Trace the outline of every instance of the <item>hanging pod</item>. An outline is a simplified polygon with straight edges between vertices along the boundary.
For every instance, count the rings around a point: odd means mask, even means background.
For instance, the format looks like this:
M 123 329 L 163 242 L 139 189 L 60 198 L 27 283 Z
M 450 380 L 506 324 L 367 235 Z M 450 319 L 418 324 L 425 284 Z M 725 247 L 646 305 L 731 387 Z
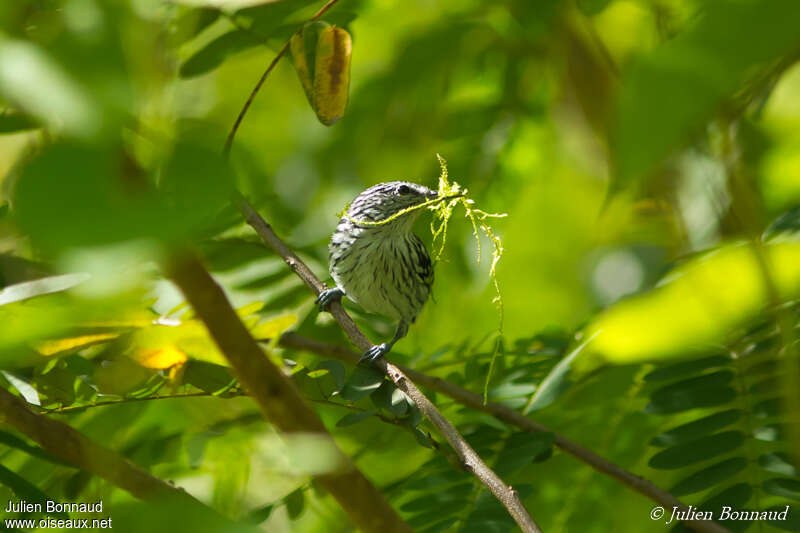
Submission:
M 321 21 L 317 21 L 305 25 L 302 29 L 292 36 L 290 43 L 290 50 L 292 61 L 308 100 L 320 121 L 325 125 L 331 125 L 343 116 L 348 98 L 350 75 L 350 64 L 352 45 L 350 34 L 346 30 Z

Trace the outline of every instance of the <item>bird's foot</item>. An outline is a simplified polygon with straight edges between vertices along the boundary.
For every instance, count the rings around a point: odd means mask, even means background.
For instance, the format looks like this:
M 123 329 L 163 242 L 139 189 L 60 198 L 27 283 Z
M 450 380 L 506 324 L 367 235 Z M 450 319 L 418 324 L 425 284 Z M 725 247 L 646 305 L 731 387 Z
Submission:
M 358 364 L 367 363 L 373 363 L 385 355 L 389 352 L 391 348 L 391 344 L 387 343 L 383 343 L 381 344 L 372 346 L 371 348 L 364 352 L 359 360 Z
M 331 289 L 326 289 L 321 292 L 316 299 L 315 302 L 318 306 L 319 312 L 325 311 L 330 303 L 334 301 L 340 301 L 345 292 L 341 288 L 336 287 Z

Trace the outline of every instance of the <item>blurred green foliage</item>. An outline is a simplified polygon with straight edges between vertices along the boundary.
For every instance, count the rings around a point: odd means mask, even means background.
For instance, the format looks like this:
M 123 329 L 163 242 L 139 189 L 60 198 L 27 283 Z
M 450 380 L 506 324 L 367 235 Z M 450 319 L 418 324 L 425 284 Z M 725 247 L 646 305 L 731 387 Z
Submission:
M 497 269 L 505 310 L 504 337 L 498 340 L 488 241 L 479 262 L 469 222 L 453 218 L 431 301 L 391 359 L 481 393 L 496 341 L 501 347 L 488 389 L 489 399 L 519 410 L 533 404 L 535 419 L 697 506 L 775 509 L 800 499 L 798 469 L 797 240 L 800 193 L 800 4 L 794 0 L 548 0 L 456 1 L 340 0 L 321 20 L 347 29 L 353 38 L 349 104 L 343 118 L 330 128 L 318 123 L 289 59 L 281 60 L 257 95 L 235 138 L 229 160 L 221 155 L 226 136 L 255 83 L 281 46 L 323 5 L 312 1 L 14 0 L 0 8 L 0 385 L 202 500 L 223 515 L 272 531 L 350 531 L 345 515 L 312 478 L 335 467 L 314 437 L 283 441 L 247 399 L 180 295 L 159 271 L 158 262 L 186 245 L 197 248 L 250 329 L 308 398 L 340 445 L 418 531 L 510 531 L 513 525 L 503 508 L 458 466 L 447 446 L 406 397 L 375 372 L 267 343 L 287 330 L 344 347 L 347 341 L 328 315 L 316 313 L 311 292 L 246 227 L 228 199 L 239 189 L 321 278 L 327 270 L 327 241 L 346 202 L 372 183 L 406 178 L 435 188 L 438 152 L 448 160 L 450 173 L 486 211 L 510 214 L 493 225 L 506 248 Z M 653 504 L 556 449 L 552 432 L 529 434 L 437 394 L 430 395 L 482 456 L 514 487 L 544 531 L 663 531 L 667 526 L 649 519 Z M 167 502 L 155 507 L 55 459 L 27 438 L 3 427 L 0 434 L 0 500 L 104 501 L 117 530 L 224 530 Z M 372 339 L 387 339 L 394 326 L 351 305 L 349 309 Z M 796 506 L 785 523 L 726 522 L 731 530 L 800 531 Z M 429 220 L 422 218 L 416 232 L 430 244 Z

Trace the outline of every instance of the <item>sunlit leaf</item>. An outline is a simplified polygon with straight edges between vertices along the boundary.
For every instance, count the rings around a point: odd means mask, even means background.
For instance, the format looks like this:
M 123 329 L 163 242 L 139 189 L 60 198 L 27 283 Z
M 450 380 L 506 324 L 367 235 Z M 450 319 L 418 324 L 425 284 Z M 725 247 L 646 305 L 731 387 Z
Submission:
M 0 373 L 20 394 L 25 400 L 27 402 L 33 405 L 41 405 L 38 393 L 34 387 L 28 382 L 6 371 L 0 371 Z
M 78 350 L 90 346 L 107 342 L 119 337 L 119 333 L 99 333 L 48 341 L 44 341 L 37 344 L 36 348 L 39 353 L 45 356 L 50 356 Z
M 134 359 L 141 365 L 146 368 L 157 369 L 165 369 L 182 364 L 188 360 L 187 354 L 172 346 L 168 346 L 160 349 L 150 350 L 144 349 L 136 350 L 133 355 Z
M 268 339 L 274 339 L 278 337 L 294 325 L 297 321 L 297 316 L 294 314 L 287 314 L 276 318 L 259 323 L 250 330 L 253 337 L 259 340 Z
M 0 306 L 45 294 L 49 294 L 63 291 L 71 288 L 87 280 L 90 275 L 83 273 L 76 273 L 48 277 L 20 283 L 8 286 L 0 290 Z
M 735 328 L 743 326 L 770 302 L 765 287 L 763 274 L 753 246 L 745 244 L 725 246 L 688 262 L 676 270 L 651 292 L 619 302 L 590 322 L 586 333 L 593 339 L 577 362 L 582 371 L 589 371 L 605 363 L 624 364 L 678 359 L 707 353 L 726 341 Z M 783 299 L 793 299 L 800 296 L 800 271 L 795 267 L 800 261 L 800 243 L 784 242 L 763 246 L 763 252 L 776 288 Z
M 792 459 L 788 454 L 781 452 L 777 452 L 773 453 L 767 453 L 762 455 L 758 458 L 758 462 L 761 467 L 768 471 L 789 476 L 793 476 L 797 477 L 798 473 L 798 468 L 792 463 Z
M 101 121 L 97 107 L 92 104 L 91 96 L 85 92 L 78 82 L 43 50 L 31 43 L 0 38 L 0 93 L 14 102 L 20 107 L 48 124 L 57 128 L 62 127 L 69 133 L 85 137 L 93 135 L 100 129 Z
M 626 75 L 620 95 L 616 136 L 613 146 L 620 182 L 624 184 L 641 177 L 710 118 L 724 100 L 733 94 L 755 67 L 791 51 L 800 41 L 795 22 L 800 19 L 800 4 L 792 0 L 777 0 L 769 2 L 729 0 L 705 3 L 697 21 L 690 28 L 641 59 Z

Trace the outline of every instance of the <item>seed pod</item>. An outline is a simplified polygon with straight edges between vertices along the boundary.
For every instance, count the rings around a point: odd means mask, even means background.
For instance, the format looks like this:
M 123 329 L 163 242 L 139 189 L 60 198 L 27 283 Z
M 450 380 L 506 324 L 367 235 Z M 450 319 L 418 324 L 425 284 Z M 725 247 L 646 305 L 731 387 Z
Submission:
M 290 39 L 290 50 L 293 63 L 308 100 L 320 121 L 326 125 L 331 125 L 343 116 L 348 100 L 350 69 L 350 60 L 352 47 L 351 38 L 347 31 L 320 21 L 308 24 Z

